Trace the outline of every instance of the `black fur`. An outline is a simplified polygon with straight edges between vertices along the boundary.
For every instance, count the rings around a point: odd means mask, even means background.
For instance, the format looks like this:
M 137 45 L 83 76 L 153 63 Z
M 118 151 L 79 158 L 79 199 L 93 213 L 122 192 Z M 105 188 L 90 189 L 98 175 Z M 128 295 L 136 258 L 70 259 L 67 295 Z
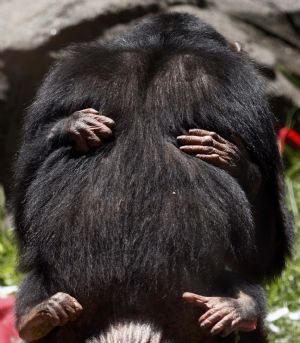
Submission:
M 188 291 L 211 295 L 223 291 L 218 278 L 228 266 L 249 282 L 261 282 L 280 273 L 290 252 L 291 229 L 283 202 L 282 169 L 273 126 L 273 118 L 266 103 L 263 83 L 245 54 L 232 52 L 224 38 L 212 28 L 193 16 L 180 14 L 165 14 L 145 20 L 131 33 L 106 44 L 88 44 L 72 47 L 48 74 L 25 118 L 23 143 L 17 161 L 15 202 L 17 230 L 21 248 L 21 266 L 28 274 L 19 294 L 17 316 L 21 316 L 27 309 L 60 290 L 72 294 L 85 308 L 84 314 L 79 322 L 55 331 L 41 342 L 74 342 L 71 338 L 62 340 L 66 332 L 77 331 L 76 343 L 97 334 L 113 321 L 135 318 L 151 322 L 175 342 L 198 342 L 202 334 L 197 326 L 197 313 L 188 306 L 181 305 L 181 292 Z M 250 203 L 238 182 L 222 170 L 181 152 L 177 147 L 176 136 L 187 132 L 191 127 L 214 131 L 230 141 L 232 135 L 239 135 L 245 143 L 253 161 L 259 166 L 263 176 L 263 185 L 257 206 Z M 98 109 L 117 123 L 115 138 L 97 150 L 80 156 L 60 136 L 53 145 L 48 139 L 50 129 L 56 122 L 77 110 L 90 107 Z M 258 332 L 241 336 L 243 342 L 264 342 L 263 333 Z M 233 342 L 231 335 L 228 339 L 214 339 L 210 342 Z M 227 293 L 233 292 L 228 285 Z

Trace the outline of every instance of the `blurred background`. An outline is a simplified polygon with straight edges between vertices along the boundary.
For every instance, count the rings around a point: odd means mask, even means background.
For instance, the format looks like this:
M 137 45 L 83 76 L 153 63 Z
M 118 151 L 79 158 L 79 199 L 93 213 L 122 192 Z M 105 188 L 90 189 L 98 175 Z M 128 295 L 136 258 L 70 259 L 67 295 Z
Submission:
M 6 206 L 9 201 L 12 177 L 12 165 L 19 141 L 20 127 L 24 110 L 30 103 L 44 75 L 53 61 L 60 55 L 62 49 L 71 43 L 95 40 L 104 41 L 129 30 L 142 18 L 148 15 L 164 11 L 173 11 L 188 12 L 200 17 L 215 27 L 229 40 L 241 42 L 243 47 L 256 62 L 262 74 L 266 77 L 270 104 L 276 117 L 279 145 L 284 159 L 288 205 L 294 216 L 297 230 L 300 231 L 300 31 L 300 0 L 169 0 L 9 0 L 0 0 L 0 178 L 0 296 L 14 292 L 22 277 L 15 269 L 17 258 L 12 226 L 9 221 L 9 214 Z M 267 321 L 272 342 L 300 342 L 300 243 L 298 234 L 294 256 L 281 278 L 266 286 L 269 304 L 269 314 Z M 0 305 L 0 342 L 7 343 L 1 336 L 1 324 L 3 329 L 5 314 Z

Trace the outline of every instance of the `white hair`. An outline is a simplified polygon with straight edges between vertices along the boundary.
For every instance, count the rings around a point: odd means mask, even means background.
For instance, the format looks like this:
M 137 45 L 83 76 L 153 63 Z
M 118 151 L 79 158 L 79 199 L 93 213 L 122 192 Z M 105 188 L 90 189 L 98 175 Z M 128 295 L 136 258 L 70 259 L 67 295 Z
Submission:
M 87 340 L 87 343 L 167 343 L 166 340 L 162 341 L 162 335 L 160 331 L 154 329 L 152 325 L 146 323 L 130 322 L 124 322 L 110 325 L 108 329 L 103 333 L 91 339 Z

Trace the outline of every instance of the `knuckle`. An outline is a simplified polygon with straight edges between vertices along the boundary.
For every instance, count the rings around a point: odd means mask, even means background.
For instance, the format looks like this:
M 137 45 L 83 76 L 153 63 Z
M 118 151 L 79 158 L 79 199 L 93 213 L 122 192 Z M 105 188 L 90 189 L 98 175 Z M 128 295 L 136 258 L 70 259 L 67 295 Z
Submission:
M 72 118 L 76 120 L 83 116 L 84 113 L 81 111 L 76 111 L 74 112 L 73 112 L 71 116 L 72 116 Z
M 60 303 L 59 299 L 52 299 L 52 300 L 48 302 L 48 307 L 47 305 L 48 310 L 52 310 L 51 309 L 55 310 Z
M 56 303 L 60 303 L 65 300 L 68 299 L 69 295 L 65 293 L 61 292 L 57 292 L 59 293 L 56 293 L 54 297 L 52 298 Z
M 92 108 L 85 108 L 87 109 L 83 109 L 79 111 L 85 114 L 93 115 L 97 113 L 98 113 L 98 111 Z
M 103 125 L 102 127 L 101 125 L 100 132 L 107 135 L 111 135 L 112 133 L 112 131 L 105 125 Z
M 78 125 L 76 129 L 81 132 L 82 131 L 88 131 L 89 129 L 89 125 L 88 125 L 85 123 L 82 123 L 78 124 Z
M 197 129 L 193 129 L 192 134 L 198 136 L 202 135 L 201 134 L 201 130 Z
M 208 136 L 204 136 L 206 137 L 202 138 L 202 143 L 205 145 L 212 145 L 213 141 L 212 137 Z
M 226 151 L 224 154 L 224 158 L 229 161 L 236 161 L 237 159 L 235 154 L 230 150 Z
M 104 121 L 111 120 L 111 119 L 103 115 L 97 115 L 97 117 L 100 121 Z
M 65 293 L 61 292 L 57 292 L 52 298 L 52 299 L 55 298 L 60 298 L 65 296 Z
M 207 153 L 210 154 L 214 155 L 216 152 L 215 148 L 214 148 L 211 146 L 207 148 Z

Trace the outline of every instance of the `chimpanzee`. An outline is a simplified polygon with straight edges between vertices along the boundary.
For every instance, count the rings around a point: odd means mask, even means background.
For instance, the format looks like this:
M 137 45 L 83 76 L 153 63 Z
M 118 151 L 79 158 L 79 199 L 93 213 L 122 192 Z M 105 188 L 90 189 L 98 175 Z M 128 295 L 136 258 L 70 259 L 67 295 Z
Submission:
M 51 70 L 45 79 L 25 117 L 22 143 L 16 165 L 15 218 L 20 247 L 20 266 L 27 274 L 19 293 L 17 303 L 17 323 L 22 337 L 29 341 L 48 342 L 168 342 L 172 343 L 201 342 L 235 342 L 238 329 L 240 342 L 266 342 L 263 326 L 264 294 L 259 284 L 279 274 L 291 249 L 292 227 L 285 207 L 281 165 L 271 114 L 265 98 L 264 86 L 253 65 L 237 44 L 231 44 L 210 26 L 189 14 L 161 14 L 147 19 L 130 33 L 104 44 L 92 43 L 73 46 Z

